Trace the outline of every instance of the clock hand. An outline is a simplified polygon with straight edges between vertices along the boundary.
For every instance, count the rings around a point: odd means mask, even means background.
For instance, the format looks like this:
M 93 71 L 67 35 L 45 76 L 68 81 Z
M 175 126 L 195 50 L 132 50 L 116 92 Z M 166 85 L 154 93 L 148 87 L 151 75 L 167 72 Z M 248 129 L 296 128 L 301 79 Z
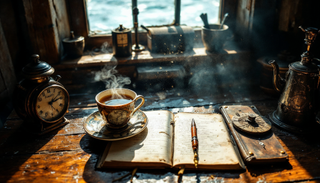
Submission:
M 54 102 L 58 99 L 56 99 L 60 94 L 60 90 L 56 96 L 52 98 L 51 102 Z M 53 95 L 53 94 L 52 93 L 52 95 Z
M 61 94 L 58 94 L 53 98 L 52 99 L 51 101 L 53 102 L 57 100 L 55 99 Z
M 54 102 L 55 98 L 56 97 L 52 98 L 50 102 L 49 101 L 49 105 L 50 105 Z
M 53 102 L 57 101 L 58 100 L 63 98 L 61 97 L 59 98 L 58 98 L 52 101 Z
M 57 110 L 53 107 L 52 102 L 50 105 L 53 109 L 53 110 Z

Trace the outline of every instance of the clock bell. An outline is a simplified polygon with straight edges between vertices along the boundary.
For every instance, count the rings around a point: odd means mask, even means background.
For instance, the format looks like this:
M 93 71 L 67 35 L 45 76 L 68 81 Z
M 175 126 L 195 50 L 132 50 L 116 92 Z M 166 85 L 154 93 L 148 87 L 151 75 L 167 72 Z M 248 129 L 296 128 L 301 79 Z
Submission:
M 13 101 L 14 107 L 19 117 L 20 117 L 25 121 L 29 131 L 36 134 L 41 135 L 58 128 L 70 122 L 64 116 L 68 111 L 70 100 L 69 93 L 58 80 L 62 77 L 58 75 L 54 78 L 50 77 L 54 72 L 54 68 L 47 63 L 39 60 L 39 55 L 34 54 L 30 63 L 25 66 L 22 70 L 23 79 L 18 84 L 13 97 L 14 97 Z

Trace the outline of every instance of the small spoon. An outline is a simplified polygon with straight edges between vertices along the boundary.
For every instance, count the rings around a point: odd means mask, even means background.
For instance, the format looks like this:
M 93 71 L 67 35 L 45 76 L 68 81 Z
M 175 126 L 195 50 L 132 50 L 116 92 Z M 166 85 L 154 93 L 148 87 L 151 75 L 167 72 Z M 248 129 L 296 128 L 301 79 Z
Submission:
M 219 28 L 220 30 L 222 28 L 225 21 L 228 16 L 228 14 L 227 12 L 224 16 L 224 17 Z

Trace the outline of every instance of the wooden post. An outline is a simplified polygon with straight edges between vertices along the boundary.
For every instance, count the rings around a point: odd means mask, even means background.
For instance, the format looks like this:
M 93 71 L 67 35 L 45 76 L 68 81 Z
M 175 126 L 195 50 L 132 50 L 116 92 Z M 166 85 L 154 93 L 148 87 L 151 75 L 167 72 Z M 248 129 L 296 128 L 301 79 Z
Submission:
M 62 39 L 68 36 L 70 31 L 67 14 L 66 5 L 65 1 L 49 0 L 36 1 L 36 0 L 23 0 L 23 6 L 25 13 L 25 18 L 28 32 L 28 36 L 32 52 L 34 52 L 30 54 L 36 53 L 40 55 L 40 59 L 49 63 L 50 64 L 57 63 L 61 60 L 62 56 Z
M 86 37 L 86 42 L 89 34 L 89 27 L 87 17 L 86 4 L 86 0 L 66 0 L 67 4 L 68 4 L 68 8 L 70 23 L 70 27 L 75 33 L 76 34 L 74 35 Z
M 14 71 L 14 69 L 7 44 L 2 27 L 1 22 L 0 20 L 0 100 L 2 105 L 6 105 L 4 104 L 9 101 L 12 96 L 12 94 L 16 85 L 16 79 Z M 4 107 L 2 106 L 0 106 L 0 107 Z

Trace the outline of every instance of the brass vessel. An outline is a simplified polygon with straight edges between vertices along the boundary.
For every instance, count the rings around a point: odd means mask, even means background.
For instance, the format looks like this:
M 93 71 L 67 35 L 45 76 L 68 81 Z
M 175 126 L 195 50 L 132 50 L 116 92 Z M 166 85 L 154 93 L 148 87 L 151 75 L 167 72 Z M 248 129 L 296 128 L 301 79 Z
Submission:
M 293 63 L 289 64 L 289 69 L 284 79 L 280 76 L 278 64 L 274 61 L 269 62 L 273 68 L 273 83 L 277 91 L 282 93 L 280 97 L 276 111 L 275 111 L 269 115 L 271 121 L 278 126 L 288 131 L 295 133 L 304 134 L 310 132 L 310 130 L 316 129 L 319 125 L 316 120 L 316 116 L 319 108 L 319 68 L 316 63 L 317 59 L 312 56 L 310 52 L 311 46 L 320 30 L 311 27 L 306 29 L 299 27 L 305 34 L 305 38 L 304 40 L 308 50 L 301 55 L 301 60 Z

